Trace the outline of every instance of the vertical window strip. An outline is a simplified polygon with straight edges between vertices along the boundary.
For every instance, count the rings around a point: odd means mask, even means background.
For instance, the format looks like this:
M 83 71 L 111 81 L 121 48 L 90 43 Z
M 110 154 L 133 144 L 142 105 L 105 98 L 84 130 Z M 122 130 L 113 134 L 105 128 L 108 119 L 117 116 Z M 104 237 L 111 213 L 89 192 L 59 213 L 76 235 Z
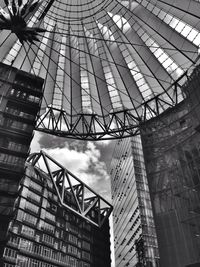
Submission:
M 98 56 L 98 52 L 97 41 L 94 37 L 92 33 L 89 32 L 91 31 L 89 31 L 84 27 L 85 34 L 87 38 L 89 50 L 90 53 L 94 53 L 97 57 Z
M 105 78 L 106 81 L 109 94 L 113 109 L 117 109 L 122 108 L 122 102 L 119 93 L 117 89 L 117 85 L 116 85 L 114 77 L 112 73 L 112 70 L 109 64 L 110 63 L 105 60 L 102 60 L 102 65 Z M 107 38 L 108 40 L 108 36 L 105 37 L 104 26 L 97 22 L 97 25 L 99 29 L 106 40 Z M 104 53 L 105 57 L 106 57 L 105 51 Z M 113 39 L 114 41 L 114 36 Z M 111 38 L 110 40 L 112 40 Z M 103 49 L 104 51 L 104 48 Z
M 48 43 L 50 32 L 48 32 L 53 28 L 48 26 L 47 30 L 49 31 L 47 32 L 46 31 L 39 47 L 39 49 L 36 57 L 32 68 L 31 71 L 32 74 L 39 75 L 41 69 L 44 56 L 44 53 L 47 47 L 47 43 Z
M 63 35 L 62 40 L 59 53 L 58 66 L 56 76 L 56 80 L 54 89 L 53 106 L 58 108 L 62 108 L 62 99 L 64 87 L 64 79 L 65 75 L 64 71 L 65 65 L 65 58 L 66 50 L 65 46 L 66 40 L 67 42 L 65 35 L 64 37 Z
M 127 47 L 123 44 L 122 44 L 119 46 L 123 56 L 130 71 L 132 76 L 138 87 L 143 97 L 146 99 L 149 97 L 152 97 L 152 92 L 148 84 L 140 70 L 137 66 Z
M 90 93 L 90 88 L 89 75 L 87 71 L 88 67 L 87 68 L 87 63 L 86 54 L 82 52 L 80 52 L 80 65 L 82 68 L 80 69 L 81 81 L 81 91 L 82 103 L 82 107 L 83 111 L 92 112 L 92 105 Z M 84 51 L 84 45 L 83 40 L 80 40 L 79 47 L 80 50 L 83 51 Z
M 120 44 L 119 47 L 125 60 L 128 67 L 142 95 L 145 99 L 153 94 L 148 84 L 141 73 L 140 69 L 136 66 L 136 64 L 133 59 L 128 49 L 124 44 Z M 113 14 L 109 12 L 109 16 L 113 19 L 114 23 L 125 33 L 131 28 L 130 24 L 128 23 L 126 19 L 119 15 L 113 15 Z
M 79 58 L 79 48 L 80 50 L 79 46 L 79 42 L 78 39 L 73 32 L 74 31 L 70 31 L 70 37 L 71 43 L 70 45 L 73 50 L 72 51 L 72 59 L 75 55 L 76 58 Z
M 186 23 L 182 20 L 166 12 L 162 9 L 150 3 L 149 1 L 145 0 L 135 0 L 139 3 L 140 3 L 152 13 L 158 17 L 173 29 L 186 38 L 195 45 L 199 47 L 200 45 L 200 35 L 199 31 L 190 25 Z M 200 0 L 197 1 L 200 2 Z
M 7 55 L 3 60 L 3 63 L 10 65 L 13 62 L 17 56 L 22 46 L 22 45 L 18 39 L 16 42 L 10 50 Z
M 111 67 L 110 67 L 108 62 L 102 61 L 102 63 L 105 79 L 107 83 L 107 87 L 109 92 L 110 98 L 112 105 L 113 109 L 123 108 L 122 107 L 122 105 L 119 93 L 117 89 L 117 88 L 114 77 L 112 73 Z
M 175 79 L 183 74 L 183 69 L 175 63 L 175 62 L 159 45 L 152 37 L 150 37 L 148 33 L 137 23 L 136 22 L 134 26 L 136 30 L 136 31 L 140 37 L 154 55 L 157 59 L 171 76 L 171 77 Z

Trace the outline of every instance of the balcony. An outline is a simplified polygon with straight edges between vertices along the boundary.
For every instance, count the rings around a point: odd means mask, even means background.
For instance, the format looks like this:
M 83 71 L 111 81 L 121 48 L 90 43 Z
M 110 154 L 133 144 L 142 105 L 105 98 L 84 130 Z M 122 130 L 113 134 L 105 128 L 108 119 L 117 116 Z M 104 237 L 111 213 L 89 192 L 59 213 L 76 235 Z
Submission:
M 0 159 L 0 170 L 4 170 L 8 171 L 7 170 L 12 173 L 14 173 L 14 172 L 23 174 L 25 169 L 24 167 L 25 161 L 24 159 L 21 159 L 21 162 L 12 162 Z
M 40 98 L 34 97 L 36 98 L 32 97 L 24 98 L 21 96 L 16 95 L 12 94 L 9 94 L 7 97 L 11 103 L 12 101 L 16 106 L 20 106 L 22 105 L 30 109 L 31 110 L 38 110 L 39 108 L 40 102 Z
M 42 96 L 43 92 L 42 90 L 43 80 L 41 78 L 37 77 L 33 77 L 27 73 L 24 73 L 22 77 L 22 75 L 16 75 L 16 78 L 13 84 L 13 88 L 14 87 L 21 90 L 26 91 L 34 95 L 41 96 Z
M 19 121 L 29 124 L 35 124 L 35 116 L 30 114 L 30 115 L 27 113 L 21 112 L 23 111 L 19 112 L 19 114 L 13 112 L 12 114 L 10 111 L 4 111 L 4 117 L 9 119 L 10 117 L 10 119 Z

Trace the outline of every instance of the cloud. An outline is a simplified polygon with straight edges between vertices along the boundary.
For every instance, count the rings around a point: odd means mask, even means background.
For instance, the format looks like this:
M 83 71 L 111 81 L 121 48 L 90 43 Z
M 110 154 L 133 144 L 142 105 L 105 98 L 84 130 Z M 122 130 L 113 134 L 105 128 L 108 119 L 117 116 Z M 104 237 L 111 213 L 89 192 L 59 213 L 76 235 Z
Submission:
M 94 190 L 99 192 L 97 193 L 103 194 L 107 199 L 110 198 L 109 181 L 105 163 L 99 160 L 101 154 L 99 150 L 91 143 L 89 141 L 85 150 L 86 151 L 79 151 L 72 149 L 66 144 L 66 146 L 62 148 L 56 148 L 44 149 L 47 153 L 80 179 Z
M 35 137 L 32 143 L 32 152 L 38 150 L 42 149 L 49 155 L 57 161 L 90 187 L 99 194 L 104 197 L 108 200 L 110 200 L 110 181 L 105 162 L 102 159 L 102 155 L 101 151 L 105 147 L 102 148 L 93 142 L 80 141 L 76 140 L 72 140 L 66 141 L 66 139 L 40 133 L 36 132 Z
M 31 146 L 31 153 L 38 152 L 42 149 L 41 148 L 40 142 L 39 144 L 41 138 L 43 134 L 37 131 L 35 131 L 34 134 L 33 141 L 32 139 Z

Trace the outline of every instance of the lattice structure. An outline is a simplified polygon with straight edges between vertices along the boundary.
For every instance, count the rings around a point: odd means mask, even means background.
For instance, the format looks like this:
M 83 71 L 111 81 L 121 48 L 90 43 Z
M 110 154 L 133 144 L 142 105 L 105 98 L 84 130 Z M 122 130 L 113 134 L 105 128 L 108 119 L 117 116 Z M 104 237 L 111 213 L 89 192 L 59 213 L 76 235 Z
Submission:
M 88 140 L 95 140 L 120 138 L 137 134 L 140 122 L 155 116 L 180 102 L 184 98 L 181 88 L 186 80 L 186 72 L 190 74 L 199 58 L 200 30 L 199 1 L 177 0 L 172 1 L 168 0 L 159 1 L 155 0 L 80 0 L 50 0 L 26 0 L 22 1 L 10 0 L 0 0 L 0 37 L 0 60 L 5 63 L 27 71 L 42 77 L 45 81 L 44 88 L 44 97 L 40 114 L 37 125 L 38 130 L 66 137 Z M 14 23 L 16 20 L 23 22 L 16 27 Z M 170 85 L 178 83 L 178 87 Z
M 173 96 L 167 101 L 164 99 L 162 94 L 159 94 L 152 98 L 142 103 L 138 109 L 138 114 L 133 115 L 133 110 L 124 109 L 123 111 L 112 112 L 108 115 L 104 117 L 100 117 L 96 114 L 78 114 L 73 124 L 70 123 L 70 119 L 69 114 L 67 114 L 65 110 L 60 110 L 56 108 L 50 107 L 47 109 L 46 113 L 39 117 L 37 123 L 36 128 L 40 131 L 54 134 L 62 137 L 73 138 L 84 140 L 92 140 L 96 141 L 104 139 L 119 139 L 136 135 L 140 132 L 139 131 L 140 123 L 144 122 L 159 115 L 164 111 L 169 108 L 171 108 L 178 104 L 184 97 L 184 94 L 180 95 L 181 90 L 183 82 L 187 81 L 188 77 L 187 72 L 186 72 L 170 86 L 169 91 L 173 92 Z
M 75 213 L 92 224 L 96 226 L 101 227 L 106 219 L 108 218 L 112 211 L 112 206 L 104 199 L 96 193 L 89 187 L 80 180 L 56 161 L 45 153 L 42 150 L 41 152 L 30 155 L 27 161 L 33 165 L 36 168 L 44 170 L 44 174 L 46 174 L 41 178 L 45 179 L 45 175 L 49 175 L 47 176 L 51 178 L 51 181 L 55 189 L 60 202 L 61 206 Z M 41 171 L 38 172 L 41 174 Z

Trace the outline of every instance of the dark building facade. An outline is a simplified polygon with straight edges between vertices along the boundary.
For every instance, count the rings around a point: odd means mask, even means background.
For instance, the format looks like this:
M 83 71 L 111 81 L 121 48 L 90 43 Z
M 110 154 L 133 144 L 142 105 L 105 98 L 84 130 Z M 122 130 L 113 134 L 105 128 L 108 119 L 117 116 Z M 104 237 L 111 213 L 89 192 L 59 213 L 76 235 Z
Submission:
M 200 190 L 200 135 L 199 131 L 200 127 L 200 88 L 199 67 L 193 73 L 183 88 L 186 96 L 186 99 L 176 106 L 166 111 L 161 115 L 145 123 L 142 127 L 142 140 L 148 180 L 153 208 L 161 262 L 161 267 L 167 267 L 200 266 Z
M 145 266 L 154 267 L 159 266 L 159 257 L 156 233 L 155 228 L 150 197 L 146 174 L 146 173 L 140 136 L 124 139 L 117 142 L 112 158 L 110 168 L 112 197 L 113 201 L 113 215 L 114 235 L 115 257 L 116 267 L 123 267 L 127 266 L 131 267 L 136 266 Z
M 109 224 L 108 217 L 104 222 L 101 228 L 94 226 L 76 214 L 69 210 L 59 204 L 59 197 L 50 177 L 40 169 L 33 166 L 29 163 L 27 163 L 25 176 L 21 182 L 20 191 L 15 207 L 15 216 L 10 224 L 9 231 L 9 240 L 4 251 L 4 267 L 11 267 L 15 266 L 28 267 L 68 267 L 110 267 L 111 263 L 110 256 L 110 245 Z M 74 205 L 73 200 L 73 195 L 67 191 L 65 195 L 69 204 Z M 95 213 L 91 216 L 95 217 Z
M 24 164 L 29 152 L 29 148 L 33 135 L 34 125 L 35 127 L 36 116 L 39 110 L 42 96 L 42 90 L 43 80 L 35 76 L 16 69 L 1 63 L 0 64 L 0 258 L 1 256 L 7 239 L 6 235 L 9 222 L 13 215 L 13 208 L 14 202 L 18 194 L 19 183 L 24 173 Z

